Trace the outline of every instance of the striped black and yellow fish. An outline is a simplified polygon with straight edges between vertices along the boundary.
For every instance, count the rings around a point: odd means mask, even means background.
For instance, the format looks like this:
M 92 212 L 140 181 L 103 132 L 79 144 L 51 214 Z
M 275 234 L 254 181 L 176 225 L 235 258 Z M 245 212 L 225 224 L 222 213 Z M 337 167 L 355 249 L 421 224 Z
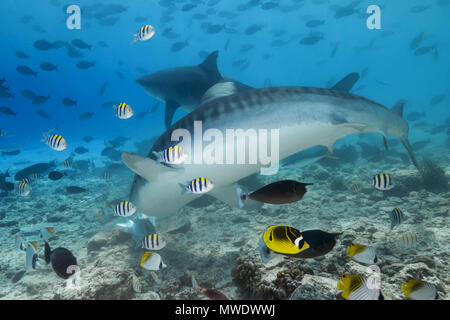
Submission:
M 57 151 L 61 151 L 66 149 L 67 147 L 67 143 L 65 139 L 61 136 L 56 134 L 52 135 L 44 135 L 44 139 L 42 141 L 44 142 L 53 149 Z
M 134 114 L 134 112 L 131 107 L 131 106 L 126 103 L 123 102 L 116 105 L 114 105 L 114 115 L 120 119 L 127 119 L 131 118 Z
M 276 225 L 274 226 L 269 226 L 264 232 L 259 244 L 259 252 L 264 263 L 268 262 L 273 252 L 293 258 L 313 258 L 324 255 L 333 249 L 336 244 L 336 237 L 340 234 L 336 233 L 330 233 L 320 230 L 309 230 L 301 232 L 297 229 L 293 227 L 285 225 Z
M 352 186 L 352 190 L 354 193 L 358 193 L 361 189 L 360 184 L 356 183 L 355 182 Z
M 150 250 L 159 250 L 165 247 L 166 246 L 166 242 L 163 240 L 159 234 L 151 234 L 147 236 L 142 240 L 142 248 L 144 248 Z
M 18 183 L 17 189 L 17 193 L 21 196 L 28 196 L 30 194 L 31 190 L 31 189 L 28 183 L 22 181 Z
M 406 216 L 400 208 L 394 208 L 390 214 L 391 225 L 391 229 L 400 224 L 408 218 Z
M 214 184 L 209 180 L 206 178 L 202 177 L 200 178 L 196 178 L 186 184 L 188 185 L 179 184 L 182 188 L 182 194 L 187 193 L 185 192 L 192 194 L 199 194 L 206 193 L 210 191 L 214 188 Z
M 156 156 L 157 160 L 156 160 L 158 164 L 163 163 L 172 166 L 178 166 L 182 164 L 186 160 L 187 156 L 187 154 L 184 149 L 180 146 L 176 145 L 176 146 L 171 147 L 160 152 L 157 152 L 153 151 L 153 154 Z
M 73 166 L 73 161 L 68 159 L 67 159 L 65 160 L 60 164 L 64 167 L 67 168 L 69 168 Z
M 345 291 L 342 293 L 342 297 L 347 300 L 385 300 L 379 288 L 373 283 L 364 277 L 360 275 L 354 275 L 346 274 L 341 276 L 341 279 L 338 283 L 338 291 Z
M 420 280 L 409 280 L 402 284 L 401 289 L 404 294 L 406 298 L 414 300 L 434 300 L 438 298 L 438 294 L 437 291 L 436 286 L 430 283 Z
M 140 29 L 135 35 L 134 33 L 134 38 L 133 43 L 139 41 L 145 41 L 149 40 L 153 37 L 156 32 L 156 30 L 153 26 L 149 25 L 145 25 L 140 28 Z
M 123 201 L 118 203 L 113 207 L 113 211 L 116 216 L 128 217 L 132 215 L 136 212 L 136 208 L 133 203 L 132 203 L 128 201 Z
M 375 247 L 366 246 L 361 244 L 351 244 L 347 249 L 347 253 L 349 257 L 357 262 L 364 264 L 372 264 L 377 262 L 378 261 Z
M 374 176 L 372 180 L 371 179 L 370 184 L 374 186 L 376 189 L 384 191 L 385 190 L 389 190 L 393 188 L 392 178 L 390 174 L 386 174 L 382 173 Z

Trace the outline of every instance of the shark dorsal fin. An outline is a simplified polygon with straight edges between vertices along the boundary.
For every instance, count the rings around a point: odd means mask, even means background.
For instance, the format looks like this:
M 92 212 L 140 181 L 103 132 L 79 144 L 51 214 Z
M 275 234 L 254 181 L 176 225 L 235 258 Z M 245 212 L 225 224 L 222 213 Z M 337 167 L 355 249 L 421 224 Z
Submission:
M 335 85 L 330 89 L 339 91 L 348 92 L 353 88 L 354 84 L 358 81 L 360 77 L 358 73 L 356 72 L 352 72 L 335 84 Z
M 404 105 L 405 106 L 407 102 L 408 101 L 403 99 L 399 101 L 398 101 L 391 110 L 393 112 L 401 117 L 403 116 Z
M 216 82 L 222 80 L 222 77 L 218 69 L 217 64 L 218 51 L 216 50 L 206 57 L 205 60 L 198 66 L 202 69 Z

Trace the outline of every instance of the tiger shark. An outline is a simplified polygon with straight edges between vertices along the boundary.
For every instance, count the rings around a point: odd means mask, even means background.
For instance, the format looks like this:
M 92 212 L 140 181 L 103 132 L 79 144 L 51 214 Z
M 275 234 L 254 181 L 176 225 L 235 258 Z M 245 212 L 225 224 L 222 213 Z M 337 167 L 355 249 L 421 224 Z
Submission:
M 143 157 L 130 153 L 122 153 L 122 160 L 136 175 L 131 188 L 130 199 L 144 215 L 161 217 L 173 215 L 185 205 L 201 196 L 196 194 L 181 194 L 180 185 L 199 177 L 206 177 L 214 183 L 214 187 L 208 194 L 234 207 L 238 208 L 238 200 L 236 196 L 237 181 L 260 171 L 265 166 L 259 162 L 246 164 L 186 163 L 182 168 L 174 169 L 157 163 L 153 153 L 163 150 L 178 143 L 172 139 L 172 134 L 183 128 L 193 136 L 191 146 L 202 142 L 203 137 L 195 134 L 196 121 L 201 121 L 203 130 L 214 129 L 225 134 L 227 129 L 258 130 L 278 130 L 278 159 L 282 160 L 294 154 L 315 146 L 323 146 L 331 150 L 337 140 L 353 134 L 370 133 L 379 133 L 387 144 L 387 136 L 396 137 L 403 143 L 414 165 L 418 168 L 418 163 L 408 141 L 409 125 L 402 117 L 405 101 L 400 101 L 391 109 L 373 101 L 360 96 L 336 90 L 308 87 L 270 87 L 230 94 L 207 100 L 196 109 L 175 123 L 158 138 L 147 157 Z M 223 143 L 222 154 L 233 153 L 235 147 Z M 192 154 L 192 148 L 187 150 L 188 154 Z
M 238 81 L 222 75 L 219 71 L 217 65 L 218 51 L 214 51 L 204 59 L 204 61 L 198 65 L 192 66 L 185 66 L 166 69 L 157 72 L 137 79 L 137 83 L 150 95 L 166 103 L 165 110 L 165 124 L 168 129 L 172 123 L 172 120 L 177 109 L 180 108 L 188 112 L 193 111 L 200 103 L 202 98 L 209 88 L 220 82 L 232 82 L 237 92 L 255 89 Z M 333 89 L 345 91 L 349 91 L 360 77 L 357 73 L 351 73 L 336 84 Z

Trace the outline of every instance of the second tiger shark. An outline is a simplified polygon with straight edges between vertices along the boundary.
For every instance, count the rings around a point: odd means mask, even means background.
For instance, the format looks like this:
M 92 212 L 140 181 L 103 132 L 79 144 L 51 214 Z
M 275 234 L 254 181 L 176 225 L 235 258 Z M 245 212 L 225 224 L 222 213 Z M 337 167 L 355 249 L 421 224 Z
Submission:
M 370 133 L 379 133 L 384 139 L 387 147 L 387 136 L 394 136 L 403 143 L 414 165 L 418 168 L 418 163 L 408 141 L 409 126 L 402 116 L 405 102 L 401 101 L 391 109 L 364 97 L 336 90 L 307 87 L 273 87 L 233 93 L 233 83 L 218 83 L 210 89 L 209 96 L 214 96 L 214 92 L 218 93 L 216 99 L 208 98 L 196 109 L 174 124 L 158 138 L 146 158 L 130 153 L 122 153 L 122 161 L 136 174 L 131 190 L 130 199 L 144 215 L 160 217 L 176 214 L 180 208 L 202 195 L 194 194 L 182 194 L 180 186 L 196 178 L 205 177 L 214 183 L 214 187 L 208 194 L 234 207 L 238 207 L 236 189 L 238 181 L 265 168 L 264 163 L 221 164 L 217 162 L 199 163 L 185 163 L 182 168 L 174 169 L 157 163 L 154 153 L 179 143 L 173 136 L 182 131 L 192 137 L 192 141 L 181 141 L 190 156 L 194 154 L 195 146 L 210 140 L 209 146 L 215 142 L 199 133 L 195 126 L 201 123 L 203 132 L 213 129 L 217 136 L 226 136 L 227 130 L 242 130 L 243 132 L 267 130 L 278 132 L 278 141 L 270 142 L 270 151 L 276 150 L 278 159 L 282 160 L 294 154 L 315 146 L 323 146 L 331 150 L 337 140 L 353 134 Z M 215 149 L 215 155 L 239 154 L 234 145 L 226 143 Z M 246 145 L 244 152 L 248 160 L 249 150 Z

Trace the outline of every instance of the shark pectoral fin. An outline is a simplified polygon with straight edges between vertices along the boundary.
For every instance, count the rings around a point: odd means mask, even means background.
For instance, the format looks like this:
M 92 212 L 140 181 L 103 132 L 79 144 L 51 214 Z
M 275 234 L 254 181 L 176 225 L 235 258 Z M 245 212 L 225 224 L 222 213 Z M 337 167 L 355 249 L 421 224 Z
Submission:
M 149 158 L 145 158 L 133 153 L 124 152 L 121 156 L 124 163 L 128 168 L 140 176 L 148 181 L 158 180 L 157 179 L 162 173 L 175 171 L 175 170 L 165 166 L 158 165 L 154 160 Z
M 341 80 L 334 85 L 331 89 L 334 90 L 346 92 L 349 92 L 353 87 L 360 77 L 358 73 L 354 72 L 349 74 Z
M 180 106 L 181 105 L 176 102 L 172 101 L 168 101 L 166 102 L 165 115 L 165 124 L 166 128 L 169 128 L 170 127 L 172 123 L 173 117 L 176 111 Z

